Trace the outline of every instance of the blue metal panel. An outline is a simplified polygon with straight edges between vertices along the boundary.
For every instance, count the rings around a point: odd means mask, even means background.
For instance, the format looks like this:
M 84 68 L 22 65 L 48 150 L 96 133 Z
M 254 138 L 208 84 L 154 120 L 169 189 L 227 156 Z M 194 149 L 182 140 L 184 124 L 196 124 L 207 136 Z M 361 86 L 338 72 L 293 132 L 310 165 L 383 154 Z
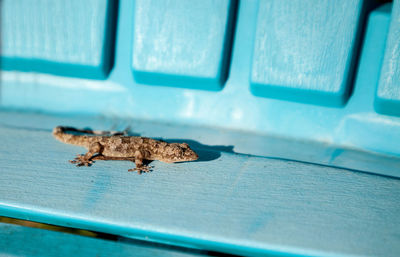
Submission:
M 105 78 L 112 67 L 114 23 L 114 14 L 116 10 L 116 1 L 112 0 L 62 0 L 56 1 L 42 0 L 34 1 L 12 0 L 2 0 L 1 5 L 0 27 L 1 35 L 1 68 L 5 70 L 13 70 L 42 72 L 60 75 L 94 78 Z
M 386 49 L 379 82 L 376 94 L 375 107 L 378 112 L 385 114 L 400 116 L 400 0 L 394 0 L 392 11 L 390 28 L 387 40 Z
M 231 48 L 230 44 L 233 26 L 233 18 L 236 4 L 236 0 L 222 0 L 218 1 L 208 0 L 192 0 L 188 1 L 176 0 L 165 1 L 161 0 L 135 0 L 134 22 L 132 61 L 132 67 L 135 80 L 141 83 L 212 90 L 219 90 L 225 82 L 228 70 L 228 61 Z
M 317 104 L 331 106 L 339 106 L 344 104 L 347 100 L 352 81 L 356 53 L 362 21 L 362 11 L 367 1 L 354 0 L 350 1 L 346 0 L 337 1 L 325 0 L 307 1 L 299 0 L 295 1 L 289 0 L 284 1 L 280 0 L 268 1 L 261 0 L 259 4 L 251 74 L 251 90 L 255 95 Z

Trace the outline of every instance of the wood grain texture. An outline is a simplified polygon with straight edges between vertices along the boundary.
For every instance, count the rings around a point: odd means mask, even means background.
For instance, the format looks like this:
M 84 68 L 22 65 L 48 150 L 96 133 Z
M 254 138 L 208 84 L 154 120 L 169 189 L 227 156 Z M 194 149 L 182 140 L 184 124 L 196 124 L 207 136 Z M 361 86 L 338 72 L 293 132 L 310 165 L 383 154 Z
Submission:
M 360 0 L 324 1 L 290 1 L 275 0 L 277 1 L 260 1 L 258 11 L 251 76 L 252 92 L 258 95 L 304 102 L 318 103 L 324 105 L 340 105 L 344 103 L 346 93 L 349 89 L 357 46 L 358 32 L 362 17 L 362 9 L 365 2 Z
M 348 148 L 400 157 L 400 132 L 400 118 L 377 114 L 372 105 L 384 51 L 386 34 L 390 21 L 390 11 L 380 15 L 387 22 L 378 21 L 375 14 L 368 27 L 360 60 L 360 65 L 352 96 L 344 108 L 330 108 L 287 101 L 281 101 L 264 97 L 255 97 L 249 91 L 249 82 L 253 41 L 257 19 L 258 1 L 240 1 L 238 11 L 235 41 L 229 78 L 224 89 L 217 93 L 201 90 L 193 91 L 170 87 L 154 87 L 135 83 L 132 74 L 131 42 L 133 34 L 133 20 L 134 0 L 120 0 L 115 69 L 106 81 L 96 81 L 34 73 L 4 71 L 0 72 L 1 96 L 1 107 L 55 113 L 67 113 L 92 114 L 104 116 L 161 121 L 171 124 L 185 124 L 223 128 L 219 133 L 203 133 L 201 138 L 195 137 L 181 128 L 180 132 L 187 137 L 213 145 L 217 144 L 230 145 L 234 140 L 236 152 L 301 160 L 392 175 L 399 174 L 400 166 L 394 162 L 388 170 L 381 160 L 368 163 L 362 158 L 345 157 L 346 151 L 339 150 Z M 271 140 L 266 143 L 257 136 L 251 137 L 251 132 L 260 135 L 272 135 L 276 137 L 300 140 L 301 144 L 290 144 L 280 145 Z M 310 147 L 304 146 L 304 142 L 311 142 L 322 146 L 321 150 L 309 151 Z M 143 129 L 150 136 L 160 137 L 160 131 L 152 131 L 150 125 Z M 224 133 L 228 130 L 246 131 L 250 133 L 237 133 L 235 138 Z M 338 149 L 336 158 L 331 158 L 332 149 L 326 149 L 328 145 Z M 183 137 L 177 133 L 172 138 Z
M 113 33 L 114 28 L 113 13 L 116 6 L 114 0 L 91 0 L 87 1 L 73 0 L 63 0 L 54 2 L 45 0 L 40 0 L 33 2 L 29 2 L 17 0 L 4 0 L 1 4 L 1 53 L 2 69 L 43 72 L 61 75 L 96 78 L 106 76 L 112 65 L 111 61 Z
M 392 178 L 304 163 L 221 152 L 218 158 L 187 163 L 170 164 L 153 161 L 154 172 L 143 175 L 126 172 L 132 165 L 128 162 L 96 162 L 94 166 L 77 168 L 66 161 L 76 154 L 84 152 L 83 148 L 62 144 L 51 137 L 51 128 L 58 122 L 76 124 L 76 119 L 51 117 L 42 115 L 22 116 L 15 114 L 14 126 L 0 126 L 0 165 L 1 169 L 0 184 L 0 215 L 81 228 L 148 240 L 242 254 L 289 253 L 311 255 L 339 255 L 399 256 L 400 250 L 400 204 L 400 180 Z M 100 121 L 83 119 L 78 123 L 90 125 Z M 204 150 L 198 153 L 204 156 L 213 154 Z
M 222 0 L 218 1 L 202 0 L 179 1 L 173 0 L 164 1 L 152 0 L 135 0 L 134 17 L 132 64 L 135 79 L 141 83 L 216 90 L 220 89 L 225 80 L 228 67 L 227 58 L 231 49 L 230 45 L 232 30 L 232 19 L 235 11 L 236 0 Z
M 394 0 L 393 2 L 390 27 L 387 38 L 386 47 L 380 78 L 377 90 L 375 106 L 377 111 L 386 114 L 400 116 L 400 1 Z

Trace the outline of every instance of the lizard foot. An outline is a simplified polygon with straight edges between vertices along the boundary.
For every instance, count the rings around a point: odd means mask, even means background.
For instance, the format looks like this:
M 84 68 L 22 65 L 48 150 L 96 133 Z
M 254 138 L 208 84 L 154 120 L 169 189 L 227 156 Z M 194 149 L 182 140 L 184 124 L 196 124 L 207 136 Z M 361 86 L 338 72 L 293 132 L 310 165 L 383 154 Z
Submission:
M 138 166 L 135 168 L 127 170 L 130 172 L 133 171 L 137 171 L 139 175 L 140 174 L 143 172 L 146 173 L 151 171 L 152 166 L 144 165 L 140 166 Z
M 71 163 L 76 164 L 76 166 L 90 166 L 94 163 L 92 162 L 94 161 L 86 159 L 84 155 L 77 155 L 77 157 L 72 160 L 68 161 Z

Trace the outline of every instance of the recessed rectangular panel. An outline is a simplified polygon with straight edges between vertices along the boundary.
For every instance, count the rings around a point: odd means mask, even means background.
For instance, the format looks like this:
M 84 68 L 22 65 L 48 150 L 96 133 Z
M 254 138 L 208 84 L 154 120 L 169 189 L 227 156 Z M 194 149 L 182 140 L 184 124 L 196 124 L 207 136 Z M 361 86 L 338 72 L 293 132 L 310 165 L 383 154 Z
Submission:
M 40 72 L 71 76 L 95 78 L 104 78 L 108 73 L 112 65 L 114 18 L 116 6 L 116 0 L 59 0 L 55 1 L 43 0 L 28 1 L 22 0 L 1 0 L 0 30 L 1 36 L 1 69 Z
M 260 0 L 259 5 L 251 72 L 251 90 L 254 95 L 331 106 L 341 106 L 347 99 L 353 71 L 364 0 L 358 0 L 351 1 L 345 0 L 333 1 L 329 0 Z
M 132 58 L 132 67 L 135 80 L 141 83 L 211 90 L 219 90 L 225 81 L 228 68 L 228 58 L 230 50 L 230 40 L 236 1 L 222 0 L 217 1 L 209 0 L 171 0 L 167 1 L 161 0 L 136 0 L 134 12 L 134 28 Z
M 384 114 L 400 116 L 400 1 L 396 0 L 393 3 L 391 18 L 391 22 L 388 36 L 386 46 L 385 54 L 381 71 L 380 78 L 377 90 L 375 102 L 375 107 L 377 111 Z

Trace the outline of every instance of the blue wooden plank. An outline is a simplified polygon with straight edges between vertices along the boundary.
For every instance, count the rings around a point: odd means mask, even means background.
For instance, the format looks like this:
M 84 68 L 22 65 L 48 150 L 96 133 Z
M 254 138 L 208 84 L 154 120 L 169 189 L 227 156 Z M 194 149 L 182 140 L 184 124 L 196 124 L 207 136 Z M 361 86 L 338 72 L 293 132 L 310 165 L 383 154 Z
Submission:
M 230 45 L 232 30 L 233 18 L 235 10 L 236 0 L 211 1 L 195 0 L 188 1 L 176 0 L 171 1 L 147 0 L 135 0 L 132 60 L 132 67 L 135 79 L 141 83 L 212 90 L 219 90 L 225 82 L 228 70 L 228 59 L 231 49 Z
M 375 107 L 378 112 L 385 114 L 400 116 L 400 45 L 400 2 L 396 0 L 393 3 L 390 26 L 382 68 L 376 94 Z
M 328 0 L 322 1 L 287 1 L 278 0 L 274 1 L 259 1 L 257 27 L 256 31 L 251 76 L 251 89 L 254 95 L 331 106 L 339 106 L 344 104 L 347 100 L 352 80 L 358 43 L 362 20 L 362 11 L 367 1 L 349 0 L 333 1 Z
M 259 135 L 250 133 L 214 128 L 186 126 L 139 120 L 116 120 L 112 118 L 97 119 L 92 116 L 73 118 L 69 116 L 55 118 L 44 115 L 28 113 L 0 112 L 0 123 L 3 127 L 31 130 L 42 130 L 43 124 L 48 125 L 48 132 L 55 126 L 64 124 L 82 128 L 88 126 L 87 120 L 91 120 L 91 127 L 103 130 L 117 129 L 121 131 L 129 127 L 134 129 L 133 134 L 142 136 L 167 140 L 173 142 L 187 142 L 196 149 L 203 149 L 217 152 L 205 155 L 201 160 L 211 160 L 220 157 L 218 151 L 267 157 L 294 160 L 331 166 L 378 174 L 400 178 L 400 157 L 389 154 L 380 154 L 372 151 L 360 150 L 349 147 L 342 147 L 306 141 L 277 137 L 273 135 Z M 26 121 L 44 120 L 42 123 L 33 122 L 27 127 L 19 126 Z M 361 133 L 364 123 L 354 123 L 353 126 Z M 382 135 L 383 139 L 376 136 L 375 142 L 383 141 L 386 135 Z M 392 138 L 396 136 L 397 131 L 393 130 Z M 392 147 L 398 147 L 394 141 Z
M 0 223 L 0 256 L 25 256 L 29 257 L 34 256 L 48 257 L 57 256 L 94 256 L 98 257 L 105 256 L 199 256 L 199 251 L 192 251 L 194 252 L 180 250 L 176 248 L 161 247 L 156 245 L 136 243 L 132 241 L 124 240 L 126 242 L 117 241 L 113 241 L 96 238 L 92 238 L 83 236 L 52 231 L 9 224 Z
M 112 66 L 114 23 L 114 14 L 116 10 L 116 0 L 92 0 L 88 1 L 72 0 L 64 0 L 53 2 L 45 0 L 38 1 L 4 0 L 1 4 L 1 69 L 51 73 L 59 75 L 95 78 L 105 78 Z
M 40 115 L 22 116 L 14 113 L 8 120 L 13 120 L 14 126 L 0 126 L 0 165 L 1 169 L 0 184 L 0 215 L 81 228 L 147 240 L 239 254 L 252 255 L 273 253 L 307 255 L 351 255 L 396 256 L 400 255 L 399 218 L 400 180 L 393 178 L 298 162 L 213 151 L 208 148 L 199 148 L 200 161 L 195 162 L 170 164 L 154 161 L 154 172 L 142 175 L 126 172 L 133 164 L 126 162 L 97 162 L 94 166 L 77 168 L 66 161 L 78 153 L 84 152 L 82 148 L 63 144 L 53 139 L 50 130 L 58 123 L 91 126 L 105 120 L 60 118 Z M 153 132 L 163 131 L 165 127 L 152 125 Z M 190 134 L 191 128 L 181 128 Z

